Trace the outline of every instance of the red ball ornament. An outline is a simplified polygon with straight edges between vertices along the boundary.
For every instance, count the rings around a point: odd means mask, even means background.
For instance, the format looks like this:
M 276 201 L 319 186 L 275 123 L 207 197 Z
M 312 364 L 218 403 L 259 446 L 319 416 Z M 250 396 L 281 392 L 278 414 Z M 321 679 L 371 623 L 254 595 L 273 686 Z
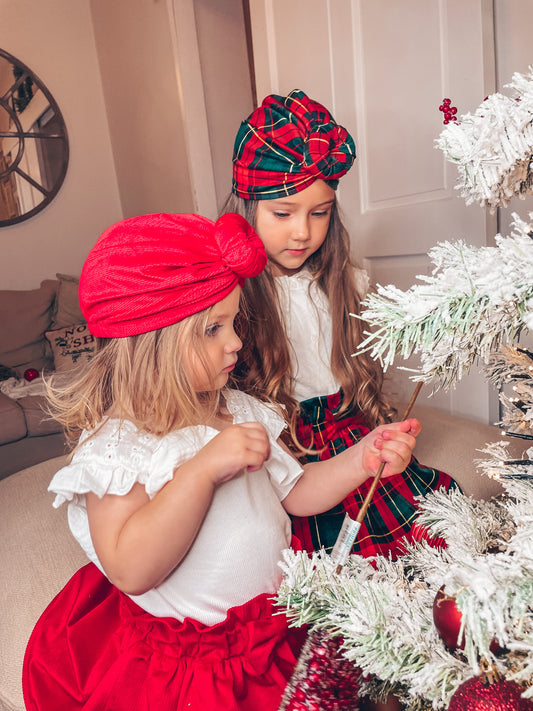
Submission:
M 463 683 L 452 696 L 449 706 L 449 711 L 533 711 L 533 704 L 531 700 L 522 698 L 523 689 L 513 681 L 500 680 L 490 684 L 486 683 L 483 676 L 476 676 Z
M 444 591 L 444 587 L 441 587 L 436 594 L 433 604 L 433 617 L 436 629 L 448 649 L 453 652 L 457 649 L 464 649 L 464 634 L 459 644 L 458 642 L 459 633 L 461 625 L 462 615 L 456 606 L 454 597 L 447 596 Z
M 39 377 L 39 375 L 40 375 L 38 370 L 34 368 L 29 368 L 25 370 L 24 374 L 24 378 L 29 382 Z
M 433 604 L 433 617 L 435 626 L 439 634 L 449 651 L 453 652 L 458 649 L 464 649 L 465 643 L 464 634 L 458 644 L 458 638 L 461 625 L 462 614 L 458 609 L 455 603 L 455 598 L 445 594 L 443 585 L 436 594 Z M 489 646 L 490 651 L 496 655 L 500 654 L 503 650 L 498 643 L 496 639 L 493 639 Z

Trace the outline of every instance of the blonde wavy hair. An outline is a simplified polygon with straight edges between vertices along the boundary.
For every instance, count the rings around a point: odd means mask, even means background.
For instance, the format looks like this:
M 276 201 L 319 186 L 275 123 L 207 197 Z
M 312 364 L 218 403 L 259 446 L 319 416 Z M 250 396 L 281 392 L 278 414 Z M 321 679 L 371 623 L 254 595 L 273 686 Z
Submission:
M 209 316 L 209 308 L 172 325 L 143 334 L 121 338 L 97 339 L 96 352 L 92 359 L 65 384 L 60 375 L 52 377 L 48 384 L 49 411 L 63 426 L 71 439 L 76 440 L 83 429 L 94 431 L 109 417 L 131 421 L 141 430 L 160 436 L 182 427 L 206 423 L 220 411 L 220 391 L 215 390 L 199 393 L 192 388 L 184 363 L 194 357 L 209 377 L 213 378 L 204 350 L 204 335 Z
M 355 264 L 351 261 L 349 236 L 343 224 L 336 201 L 333 205 L 327 235 L 323 245 L 305 262 L 315 282 L 328 298 L 332 319 L 332 340 L 331 369 L 343 392 L 343 401 L 336 418 L 362 412 L 371 428 L 391 420 L 395 413 L 382 392 L 383 370 L 367 353 L 352 357 L 368 326 L 364 321 L 351 317 L 350 313 L 360 313 L 361 299 L 356 286 L 354 275 Z M 293 365 L 291 361 L 289 344 L 274 278 L 268 265 L 260 275 L 246 281 L 243 291 L 246 318 L 239 320 L 240 337 L 243 342 L 238 367 L 232 380 L 237 387 L 262 400 L 276 401 L 284 405 L 293 442 L 299 448 L 295 427 L 299 406 L 293 395 Z M 231 194 L 223 207 L 223 212 L 234 212 L 243 215 L 255 228 L 257 201 L 243 199 Z

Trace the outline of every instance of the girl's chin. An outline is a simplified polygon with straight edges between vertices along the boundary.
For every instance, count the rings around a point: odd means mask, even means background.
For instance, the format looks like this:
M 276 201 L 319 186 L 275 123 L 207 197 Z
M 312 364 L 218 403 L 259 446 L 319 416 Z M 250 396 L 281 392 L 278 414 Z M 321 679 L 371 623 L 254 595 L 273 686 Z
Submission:
M 200 384 L 199 387 L 194 388 L 197 393 L 204 393 L 215 392 L 222 389 L 227 384 L 228 380 L 229 374 L 223 372 L 217 376 L 214 381 L 208 384 L 204 383 Z
M 281 264 L 277 263 L 272 265 L 272 276 L 291 276 L 299 272 L 303 267 L 306 259 L 299 259 L 287 260 L 287 263 Z

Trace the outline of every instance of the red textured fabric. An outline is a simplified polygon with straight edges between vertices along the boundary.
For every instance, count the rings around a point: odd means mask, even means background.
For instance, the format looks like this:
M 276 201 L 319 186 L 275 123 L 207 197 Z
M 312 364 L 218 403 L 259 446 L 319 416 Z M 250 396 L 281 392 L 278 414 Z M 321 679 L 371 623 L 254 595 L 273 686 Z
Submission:
M 305 633 L 302 629 L 289 629 L 284 615 L 272 615 L 272 604 L 265 594 L 230 610 L 225 622 L 209 627 L 190 619 L 180 622 L 172 618 L 157 618 L 144 611 L 116 588 L 91 563 L 79 570 L 43 613 L 29 640 L 23 667 L 23 692 L 27 711 L 209 711 L 213 709 L 228 711 L 275 711 L 295 666 Z
M 334 189 L 338 186 L 338 181 L 351 167 L 355 158 L 355 144 L 347 130 L 342 126 L 338 125 L 325 107 L 307 96 L 303 91 L 294 90 L 288 96 L 268 95 L 255 111 L 241 123 L 234 142 L 232 190 L 237 196 L 252 200 L 273 199 L 290 195 L 305 189 L 318 179 L 326 181 Z
M 79 299 L 82 312 L 92 335 L 106 337 L 124 337 L 152 331 L 175 323 L 224 299 L 239 283 L 242 287 L 245 278 L 256 276 L 264 269 L 267 260 L 263 244 L 251 226 L 240 215 L 228 213 L 215 222 L 197 215 L 160 213 L 126 219 L 105 230 L 89 253 L 82 270 L 79 286 Z

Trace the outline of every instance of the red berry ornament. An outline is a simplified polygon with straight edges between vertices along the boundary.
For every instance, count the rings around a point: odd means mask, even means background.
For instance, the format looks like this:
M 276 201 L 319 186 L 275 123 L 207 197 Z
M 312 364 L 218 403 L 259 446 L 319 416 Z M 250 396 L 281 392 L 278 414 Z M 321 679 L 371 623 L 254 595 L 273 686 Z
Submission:
M 456 691 L 450 700 L 449 711 L 533 711 L 533 704 L 531 700 L 522 698 L 521 694 L 525 690 L 513 681 L 500 680 L 488 685 L 482 676 L 476 676 L 463 683 Z
M 448 98 L 444 98 L 442 103 L 439 107 L 439 111 L 441 111 L 444 115 L 443 123 L 447 124 L 451 121 L 457 121 L 456 115 L 457 111 L 456 107 L 451 105 L 451 100 Z
M 29 368 L 25 370 L 24 374 L 24 378 L 29 382 L 39 377 L 39 371 L 34 368 Z

